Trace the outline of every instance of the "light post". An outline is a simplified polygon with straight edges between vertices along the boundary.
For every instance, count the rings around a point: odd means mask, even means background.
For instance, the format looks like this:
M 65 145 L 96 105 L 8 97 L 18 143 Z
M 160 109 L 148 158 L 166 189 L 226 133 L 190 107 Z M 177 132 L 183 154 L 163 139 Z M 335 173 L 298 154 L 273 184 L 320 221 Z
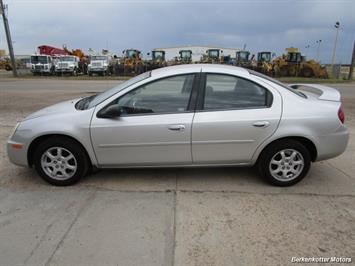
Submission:
M 336 55 L 336 49 L 338 38 L 339 31 L 340 27 L 340 23 L 337 21 L 334 26 L 336 29 L 336 35 L 335 42 L 333 50 L 332 59 L 332 68 L 334 68 L 335 61 Z
M 307 58 L 309 47 L 310 49 L 310 45 L 306 45 L 305 48 L 306 49 L 305 52 L 305 57 Z
M 317 62 L 320 62 L 319 57 L 320 51 L 320 47 L 322 40 L 317 40 L 316 43 L 318 44 L 317 49 L 316 58 Z

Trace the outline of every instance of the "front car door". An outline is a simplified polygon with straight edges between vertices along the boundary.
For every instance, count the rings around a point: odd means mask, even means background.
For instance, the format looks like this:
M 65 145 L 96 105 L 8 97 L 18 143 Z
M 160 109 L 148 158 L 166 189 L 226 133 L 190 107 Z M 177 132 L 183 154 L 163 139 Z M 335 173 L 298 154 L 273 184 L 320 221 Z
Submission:
M 92 141 L 99 165 L 103 167 L 128 166 L 145 166 L 187 164 L 192 164 L 191 151 L 191 126 L 194 113 L 190 106 L 190 96 L 194 85 L 195 73 L 172 76 L 151 81 L 130 90 L 125 94 L 117 97 L 102 109 L 113 105 L 119 109 L 122 114 L 116 118 L 101 118 L 97 117 L 100 107 L 97 107 L 91 123 L 91 133 Z
M 216 73 L 204 73 L 198 105 L 193 122 L 192 137 L 192 155 L 194 164 L 249 164 L 256 149 L 260 144 L 274 133 L 280 120 L 282 108 L 281 97 L 278 92 L 266 84 L 260 84 L 260 81 L 256 81 L 246 73 L 243 78 L 232 74 Z

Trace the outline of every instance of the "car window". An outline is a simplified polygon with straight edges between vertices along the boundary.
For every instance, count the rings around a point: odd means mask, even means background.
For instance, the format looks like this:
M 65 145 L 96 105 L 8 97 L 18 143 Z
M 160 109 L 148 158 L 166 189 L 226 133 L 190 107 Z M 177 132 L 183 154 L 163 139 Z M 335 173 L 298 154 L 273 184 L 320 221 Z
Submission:
M 194 74 L 190 74 L 188 75 L 182 75 L 161 79 L 139 87 L 117 99 L 117 100 L 112 103 L 117 105 L 123 115 L 143 114 L 152 113 L 178 113 L 187 111 L 188 105 L 193 84 Z
M 207 74 L 203 110 L 221 110 L 232 109 L 255 108 L 261 108 L 271 106 L 271 93 L 263 87 L 251 81 L 241 78 L 229 75 L 215 74 Z

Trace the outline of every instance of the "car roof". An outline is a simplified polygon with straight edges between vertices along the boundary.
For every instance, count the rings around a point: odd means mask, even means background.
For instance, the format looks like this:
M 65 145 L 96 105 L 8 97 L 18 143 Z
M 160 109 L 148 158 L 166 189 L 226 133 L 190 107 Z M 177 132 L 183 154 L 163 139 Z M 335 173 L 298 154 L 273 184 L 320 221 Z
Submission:
M 212 64 L 185 64 L 181 65 L 176 65 L 162 68 L 156 69 L 151 72 L 151 76 L 153 77 L 170 76 L 168 75 L 181 74 L 186 73 L 199 72 L 203 69 L 204 72 L 217 72 L 222 73 L 224 72 L 229 73 L 233 72 L 235 74 L 244 75 L 248 75 L 249 71 L 245 68 L 228 65 Z

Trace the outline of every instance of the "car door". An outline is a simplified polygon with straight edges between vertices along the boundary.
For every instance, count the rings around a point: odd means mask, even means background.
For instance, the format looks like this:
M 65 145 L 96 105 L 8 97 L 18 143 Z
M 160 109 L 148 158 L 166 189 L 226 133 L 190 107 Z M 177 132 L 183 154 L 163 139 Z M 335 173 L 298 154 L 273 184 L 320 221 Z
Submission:
M 172 165 L 179 164 L 192 164 L 191 151 L 191 127 L 194 114 L 190 107 L 192 105 L 190 97 L 192 91 L 195 74 L 184 74 L 165 78 L 150 82 L 132 90 L 111 102 L 106 108 L 110 106 L 117 107 L 121 113 L 120 117 L 112 118 L 101 118 L 96 115 L 92 118 L 91 131 L 92 141 L 99 165 L 110 167 L 127 165 L 128 166 Z
M 201 91 L 197 110 L 194 117 L 192 132 L 192 155 L 194 164 L 248 164 L 251 160 L 253 154 L 256 149 L 262 142 L 273 134 L 277 127 L 281 116 L 281 97 L 278 92 L 270 88 L 265 88 L 266 84 L 261 85 L 251 80 L 237 76 L 218 73 L 206 73 L 201 75 L 203 76 L 204 83 L 201 87 Z

